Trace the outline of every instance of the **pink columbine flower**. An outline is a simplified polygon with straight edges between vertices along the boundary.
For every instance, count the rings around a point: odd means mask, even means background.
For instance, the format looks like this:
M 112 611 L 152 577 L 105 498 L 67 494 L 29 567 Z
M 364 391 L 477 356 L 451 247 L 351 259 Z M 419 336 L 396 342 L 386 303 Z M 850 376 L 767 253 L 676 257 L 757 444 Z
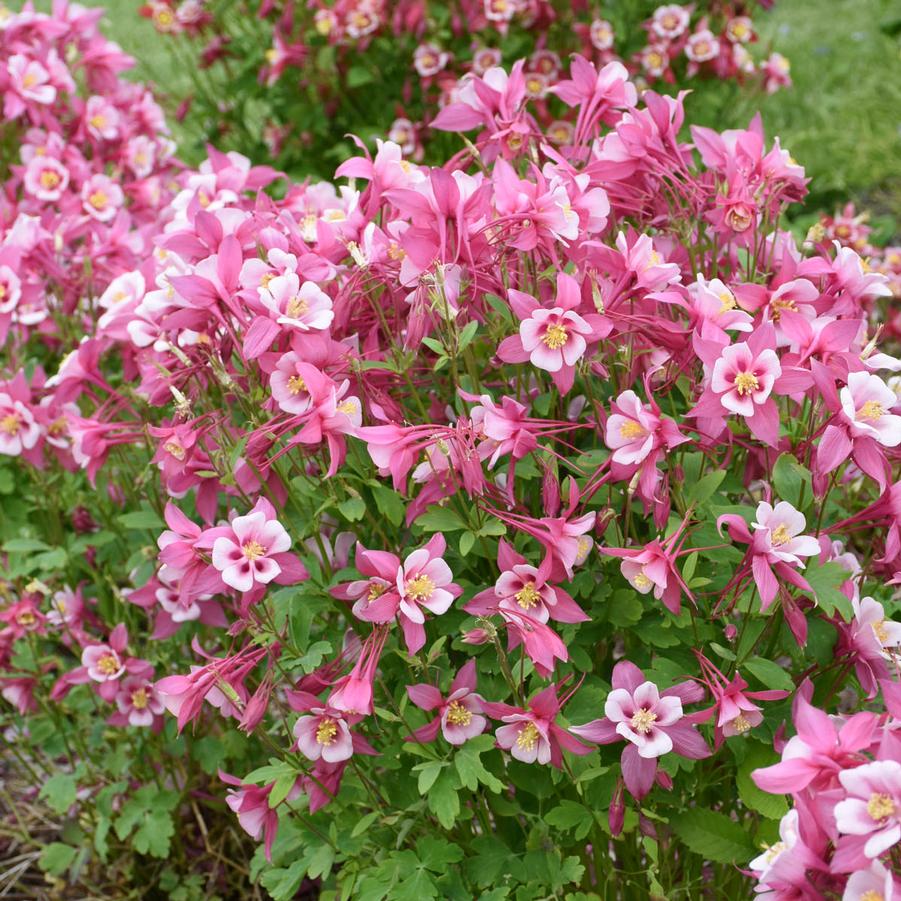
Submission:
M 445 698 L 435 686 L 427 684 L 408 685 L 407 692 L 411 701 L 419 708 L 428 711 L 436 710 L 438 715 L 429 723 L 415 731 L 407 741 L 433 742 L 440 730 L 445 739 L 452 745 L 458 746 L 484 732 L 487 725 L 487 718 L 482 715 L 484 699 L 476 692 L 476 662 L 471 658 L 456 674 L 451 684 L 449 693 Z
M 841 901 L 894 901 L 901 892 L 901 884 L 893 878 L 892 872 L 875 859 L 867 869 L 859 870 L 851 874 L 848 878 Z
M 589 34 L 592 45 L 598 50 L 603 51 L 610 50 L 613 46 L 615 35 L 614 30 L 612 25 L 609 21 L 602 19 L 594 19 L 591 24 Z
M 324 330 L 330 326 L 334 317 L 331 298 L 326 294 L 312 281 L 305 281 L 301 284 L 297 274 L 289 271 L 270 280 L 267 286 L 259 289 L 260 298 L 279 324 L 301 331 Z
M 886 447 L 897 447 L 901 442 L 901 416 L 889 412 L 898 404 L 898 399 L 893 390 L 877 375 L 865 372 L 852 372 L 848 374 L 847 385 L 839 393 L 841 408 L 840 418 L 847 424 L 849 433 L 852 438 L 867 437 Z
M 856 837 L 849 842 L 845 839 L 839 840 L 841 844 L 861 845 L 860 850 L 865 858 L 872 859 L 879 857 L 901 840 L 901 763 L 894 760 L 878 760 L 861 766 L 845 770 L 838 774 L 839 781 L 847 793 L 847 797 L 835 805 L 834 811 L 837 830 L 844 835 Z
M 609 333 L 611 325 L 598 314 L 581 315 L 575 312 L 581 301 L 581 291 L 577 280 L 564 273 L 558 273 L 556 305 L 550 309 L 540 306 L 533 296 L 514 290 L 509 291 L 510 304 L 520 321 L 519 334 L 505 339 L 498 348 L 497 354 L 504 362 L 519 363 L 529 360 L 535 366 L 551 373 L 558 390 L 567 393 L 574 382 L 575 365 L 583 356 L 590 341 L 603 337 Z
M 332 763 L 348 760 L 354 752 L 352 735 L 342 713 L 327 707 L 315 707 L 310 710 L 309 714 L 299 717 L 293 728 L 294 735 L 297 740 L 297 747 L 307 758 L 314 761 L 322 760 Z
M 268 584 L 283 571 L 276 557 L 288 551 L 291 545 L 290 537 L 284 528 L 274 517 L 274 511 L 265 509 L 259 500 L 251 513 L 236 517 L 230 523 L 231 535 L 216 538 L 212 548 L 212 564 L 221 574 L 222 580 L 231 587 L 242 592 L 248 592 L 257 584 Z
M 94 681 L 101 683 L 117 680 L 125 671 L 125 664 L 119 653 L 113 648 L 106 644 L 98 644 L 86 647 L 82 652 L 81 663 L 86 668 L 88 676 Z
M 557 697 L 557 685 L 552 684 L 533 697 L 525 709 L 502 703 L 484 702 L 485 711 L 495 719 L 499 719 L 507 725 L 498 728 L 495 734 L 498 747 L 509 751 L 514 758 L 525 763 L 550 764 L 558 768 L 562 767 L 564 749 L 581 756 L 591 753 L 591 749 L 573 737 L 568 730 L 556 723 L 563 702 Z
M 57 90 L 50 82 L 50 75 L 46 68 L 37 61 L 29 58 L 25 55 L 16 53 L 8 57 L 7 68 L 11 87 L 20 98 L 44 105 L 52 104 L 56 98 Z M 6 100 L 5 114 L 10 117 L 17 117 L 25 107 L 21 101 L 12 103 L 8 94 Z
M 656 9 L 650 23 L 650 27 L 654 34 L 661 38 L 672 40 L 680 36 L 688 28 L 690 17 L 689 9 L 676 4 L 667 4 Z
M 100 174 L 96 174 L 83 183 L 81 194 L 83 208 L 88 215 L 100 222 L 108 222 L 114 218 L 123 204 L 124 198 L 123 192 L 117 183 L 107 176 Z
M 288 413 L 299 414 L 307 413 L 312 404 L 312 399 L 307 385 L 297 365 L 303 363 L 296 353 L 290 351 L 281 357 L 270 377 L 270 386 L 273 397 L 281 409 Z
M 806 517 L 787 502 L 781 501 L 774 506 L 764 500 L 757 507 L 755 522 L 750 525 L 755 532 L 754 540 L 755 553 L 766 555 L 769 563 L 786 562 L 805 568 L 800 558 L 817 555 L 820 551 L 819 544 L 814 537 L 800 534 L 806 529 Z
M 605 427 L 605 443 L 613 451 L 612 461 L 627 466 L 641 464 L 659 447 L 664 446 L 670 449 L 687 440 L 672 421 L 660 415 L 659 408 L 651 404 L 643 404 L 633 390 L 627 390 L 619 395 L 614 402 Z
M 465 606 L 466 611 L 475 615 L 489 615 L 497 613 L 506 618 L 512 613 L 517 621 L 523 615 L 544 625 L 551 619 L 561 622 L 583 622 L 589 619 L 569 594 L 561 588 L 551 585 L 548 580 L 551 559 L 547 556 L 539 568 L 530 565 L 506 540 L 500 539 L 498 551 L 498 563 L 501 573 L 494 587 L 477 593 Z
M 688 39 L 685 49 L 686 56 L 695 63 L 699 63 L 711 60 L 717 57 L 719 53 L 719 43 L 717 39 L 709 29 L 703 29 L 692 34 Z
M 21 281 L 17 274 L 8 265 L 0 265 L 0 314 L 4 314 L 12 312 L 18 304 L 21 297 Z
M 574 726 L 571 731 L 580 737 L 599 744 L 611 744 L 624 739 L 627 743 L 621 755 L 622 776 L 628 791 L 639 800 L 649 793 L 657 774 L 657 759 L 670 751 L 691 759 L 700 759 L 710 755 L 710 750 L 694 725 L 708 714 L 685 714 L 682 704 L 701 700 L 704 691 L 697 683 L 688 681 L 661 692 L 654 683 L 647 681 L 639 668 L 628 661 L 620 661 L 614 668 L 612 676 L 613 690 L 608 694 L 604 710 L 605 716 L 581 726 Z
M 22 401 L 15 399 L 5 392 L 0 392 L 0 454 L 11 456 L 18 456 L 24 451 L 34 448 L 40 437 L 41 431 L 31 411 Z
M 121 719 L 129 725 L 137 727 L 147 727 L 153 724 L 155 716 L 160 716 L 165 708 L 152 682 L 146 678 L 138 676 L 130 676 L 122 681 L 115 699 Z
M 840 624 L 840 642 L 836 649 L 837 654 L 847 652 L 853 660 L 857 677 L 868 697 L 873 697 L 877 693 L 879 680 L 889 678 L 889 670 L 886 664 L 901 646 L 901 624 L 887 617 L 883 605 L 871 597 L 858 598 L 852 597 L 854 617 L 850 624 Z
M 27 165 L 24 176 L 24 184 L 26 191 L 42 201 L 57 201 L 69 185 L 69 171 L 60 161 L 52 157 L 40 156 L 35 156 Z
M 425 546 L 409 554 L 396 575 L 396 588 L 400 598 L 398 613 L 408 650 L 412 654 L 417 653 L 425 643 L 424 608 L 437 616 L 446 612 L 455 598 L 462 594 L 462 589 L 452 581 L 454 576 L 442 556 L 447 546 L 443 535 L 436 533 Z
M 719 360 L 715 363 L 711 379 L 711 389 L 717 394 L 723 407 L 729 411 L 749 418 L 759 414 L 759 410 L 771 394 L 775 381 L 781 374 L 781 366 L 775 351 L 768 348 L 755 352 L 745 341 L 724 348 Z

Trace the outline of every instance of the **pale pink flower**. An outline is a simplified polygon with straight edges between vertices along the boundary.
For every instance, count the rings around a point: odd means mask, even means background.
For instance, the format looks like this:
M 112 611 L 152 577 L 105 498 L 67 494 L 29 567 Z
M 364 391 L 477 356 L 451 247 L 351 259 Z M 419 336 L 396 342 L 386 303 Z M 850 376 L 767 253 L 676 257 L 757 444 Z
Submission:
M 69 171 L 61 162 L 51 157 L 36 156 L 27 165 L 24 176 L 24 184 L 26 191 L 43 201 L 54 201 L 59 199 L 68 186 L 69 182 Z
M 656 8 L 650 23 L 651 30 L 660 38 L 671 40 L 683 34 L 689 25 L 690 15 L 689 10 L 677 4 L 669 4 Z
M 781 366 L 776 352 L 768 348 L 761 350 L 755 355 L 747 343 L 742 342 L 724 348 L 720 357 L 714 365 L 711 381 L 711 389 L 718 395 L 721 405 L 731 412 L 748 417 L 754 416 L 756 406 L 763 405 L 769 397 L 776 379 L 782 374 Z
M 261 301 L 274 315 L 278 323 L 300 331 L 323 330 L 330 326 L 334 317 L 331 298 L 320 289 L 314 282 L 306 281 L 301 284 L 297 274 L 293 272 L 287 272 L 270 280 L 267 286 L 259 291 Z
M 892 901 L 897 897 L 898 887 L 890 871 L 877 860 L 874 860 L 868 869 L 858 871 L 851 874 L 848 878 L 841 901 Z
M 767 878 L 780 859 L 786 859 L 792 855 L 795 846 L 799 840 L 799 830 L 798 813 L 797 809 L 792 809 L 783 816 L 779 824 L 779 841 L 765 848 L 762 853 L 748 864 L 749 869 L 753 870 L 759 882 L 763 885 L 767 883 Z
M 25 450 L 30 450 L 36 445 L 40 437 L 40 427 L 35 420 L 34 416 L 29 408 L 19 400 L 14 400 L 7 392 L 0 392 L 0 454 L 11 456 L 18 456 Z
M 325 707 L 317 707 L 310 710 L 309 714 L 299 717 L 293 728 L 294 735 L 297 740 L 297 748 L 309 759 L 315 761 L 322 759 L 328 763 L 335 763 L 349 759 L 353 754 L 353 738 L 341 712 Z
M 607 696 L 604 711 L 608 720 L 615 725 L 616 733 L 635 746 L 640 757 L 648 759 L 659 757 L 673 750 L 673 741 L 664 727 L 675 725 L 683 716 L 682 701 L 676 696 L 662 697 L 655 683 L 646 681 L 630 692 L 627 688 L 615 688 Z
M 145 678 L 137 676 L 131 676 L 123 680 L 115 699 L 120 715 L 127 720 L 128 725 L 139 727 L 145 727 L 153 725 L 154 717 L 162 714 L 165 708 L 152 682 Z
M 531 317 L 520 323 L 520 336 L 524 350 L 529 353 L 530 360 L 536 367 L 552 373 L 560 371 L 564 365 L 573 366 L 583 355 L 587 347 L 586 336 L 591 336 L 593 332 L 592 328 L 578 313 L 558 307 L 549 310 L 540 307 L 532 311 Z
M 118 136 L 120 115 L 116 109 L 105 97 L 93 96 L 87 99 L 85 111 L 85 123 L 89 134 L 98 139 L 113 140 Z
M 880 760 L 840 772 L 838 776 L 843 788 L 847 791 L 848 797 L 835 805 L 834 812 L 837 830 L 842 834 L 867 837 L 862 849 L 865 856 L 872 859 L 880 856 L 901 840 L 901 763 L 893 760 Z
M 689 59 L 696 63 L 708 61 L 717 57 L 719 53 L 719 42 L 710 30 L 704 29 L 690 35 L 684 51 Z
M 419 75 L 423 77 L 429 77 L 437 74 L 446 67 L 449 60 L 449 54 L 432 44 L 422 44 L 415 49 L 414 56 L 414 67 Z
M 820 554 L 820 548 L 816 538 L 800 534 L 806 529 L 806 517 L 786 501 L 780 501 L 774 506 L 764 501 L 757 506 L 756 521 L 750 525 L 754 532 L 754 553 L 765 555 L 770 563 L 782 562 L 795 564 L 802 568 L 804 565 L 800 558 L 814 556 Z
M 106 175 L 96 174 L 83 183 L 81 194 L 83 208 L 88 215 L 100 222 L 108 222 L 114 218 L 124 201 L 124 195 L 119 185 Z
M 859 636 L 862 651 L 878 648 L 879 656 L 889 657 L 887 649 L 901 647 L 901 624 L 887 617 L 883 605 L 871 597 L 865 597 L 861 599 L 853 599 L 855 633 Z
M 444 614 L 461 591 L 453 583 L 453 576 L 449 566 L 441 557 L 446 547 L 443 537 L 439 533 L 424 547 L 416 550 L 407 556 L 397 573 L 396 582 L 397 590 L 400 597 L 399 610 L 410 622 L 421 626 L 426 621 L 421 607 L 436 615 Z
M 898 402 L 898 398 L 879 376 L 866 372 L 852 372 L 848 374 L 847 385 L 839 393 L 842 408 L 841 417 L 848 425 L 850 434 L 853 438 L 866 436 L 887 447 L 895 447 L 901 444 L 901 416 L 889 412 Z
M 613 27 L 609 21 L 601 19 L 596 19 L 592 21 L 590 28 L 590 39 L 593 46 L 597 49 L 602 51 L 611 49 L 613 45 L 615 37 Z
M 295 352 L 289 352 L 280 358 L 275 369 L 270 376 L 270 386 L 273 397 L 281 409 L 287 412 L 295 414 L 302 414 L 308 411 L 313 403 L 309 388 L 303 378 L 301 370 L 304 364 Z
M 4 314 L 12 312 L 16 307 L 21 297 L 21 281 L 16 273 L 8 265 L 0 265 L 0 314 Z
M 283 569 L 272 556 L 289 551 L 291 539 L 282 525 L 275 518 L 268 518 L 264 510 L 259 509 L 243 516 L 234 517 L 230 524 L 232 535 L 216 538 L 212 550 L 212 562 L 214 567 L 221 572 L 223 582 L 240 592 L 248 592 L 257 584 L 268 584 L 280 574 Z
M 57 90 L 50 82 L 50 76 L 46 68 L 38 62 L 20 54 L 13 54 L 8 58 L 7 68 L 12 89 L 23 98 L 39 104 L 46 105 L 53 103 L 56 98 Z
M 125 672 L 125 664 L 117 651 L 108 645 L 104 644 L 87 646 L 82 652 L 81 663 L 86 668 L 89 678 L 96 682 L 103 683 L 116 680 Z
M 614 412 L 607 419 L 605 430 L 605 443 L 613 451 L 612 458 L 615 462 L 625 465 L 638 464 L 647 458 L 654 448 L 657 440 L 656 434 L 661 421 L 649 405 L 643 404 L 633 390 L 627 390 L 618 396 L 614 402 L 620 412 Z

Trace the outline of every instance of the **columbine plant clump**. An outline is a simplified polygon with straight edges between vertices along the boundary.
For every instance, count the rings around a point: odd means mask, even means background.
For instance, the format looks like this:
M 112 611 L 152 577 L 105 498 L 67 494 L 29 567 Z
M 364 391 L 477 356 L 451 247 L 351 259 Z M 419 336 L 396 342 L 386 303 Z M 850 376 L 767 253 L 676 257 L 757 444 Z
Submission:
M 64 75 L 67 41 L 93 59 L 119 59 L 83 16 L 60 5 L 51 18 L 23 12 L 8 25 L 7 119 L 42 123 L 44 148 L 8 172 L 0 277 L 11 306 L 0 403 L 4 572 L 0 598 L 0 677 L 14 835 L 24 842 L 21 803 L 46 805 L 62 823 L 40 856 L 49 879 L 127 880 L 190 899 L 248 893 L 256 881 L 274 898 L 569 898 L 657 898 L 718 885 L 724 897 L 887 899 L 901 891 L 901 702 L 896 587 L 901 580 L 901 411 L 894 379 L 901 363 L 879 339 L 890 282 L 841 241 L 799 240 L 783 228 L 783 212 L 807 193 L 803 169 L 760 124 L 726 133 L 685 125 L 685 98 L 639 91 L 623 64 L 576 57 L 555 90 L 574 120 L 563 146 L 551 144 L 528 97 L 525 66 L 490 67 L 443 109 L 436 126 L 461 137 L 459 153 L 441 167 L 417 165 L 391 140 L 340 164 L 335 183 L 294 183 L 238 154 L 214 151 L 198 170 L 167 171 L 154 194 L 127 163 L 134 140 L 165 162 L 166 138 L 133 120 L 140 91 L 108 75 L 103 123 Z M 122 207 L 108 225 L 87 209 L 99 190 Z M 76 137 L 98 128 L 96 151 L 79 157 Z
M 460 148 L 430 127 L 443 108 L 477 91 L 476 84 L 491 68 L 519 64 L 524 76 L 524 88 L 549 142 L 565 146 L 571 139 L 576 113 L 557 99 L 555 88 L 566 79 L 567 59 L 574 52 L 600 65 L 621 60 L 640 85 L 671 90 L 675 85 L 702 89 L 720 98 L 741 92 L 774 92 L 791 84 L 789 60 L 761 41 L 754 18 L 772 5 L 772 0 L 704 0 L 685 5 L 638 0 L 622 4 L 575 4 L 552 0 L 467 0 L 438 4 L 414 0 L 347 0 L 336 2 L 285 0 L 245 0 L 238 15 L 234 7 L 202 0 L 148 0 L 139 10 L 155 25 L 180 72 L 193 74 L 193 90 L 177 109 L 187 135 L 225 141 L 249 154 L 267 152 L 283 167 L 330 176 L 335 159 L 347 154 L 346 134 L 388 136 L 402 148 L 407 159 L 442 161 Z M 165 85 L 168 72 L 153 72 Z

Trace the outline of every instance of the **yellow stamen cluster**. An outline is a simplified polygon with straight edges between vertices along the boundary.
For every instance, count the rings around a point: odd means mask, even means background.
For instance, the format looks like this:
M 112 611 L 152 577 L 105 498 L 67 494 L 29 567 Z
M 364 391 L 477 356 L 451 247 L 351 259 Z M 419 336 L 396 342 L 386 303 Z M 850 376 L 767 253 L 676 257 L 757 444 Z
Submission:
M 179 461 L 183 461 L 186 456 L 186 450 L 178 441 L 170 440 L 164 444 L 164 450 Z
M 287 385 L 288 389 L 291 394 L 296 396 L 298 394 L 307 390 L 305 382 L 301 376 L 298 375 L 294 375 L 288 378 Z
M 870 795 L 867 805 L 867 814 L 875 821 L 882 821 L 894 815 L 896 811 L 896 806 L 892 798 L 887 794 L 875 792 Z
M 435 585 L 432 579 L 423 573 L 406 583 L 406 595 L 415 601 L 427 601 L 435 589 Z
M 628 440 L 632 440 L 640 437 L 644 437 L 647 433 L 645 429 L 637 422 L 633 420 L 626 420 L 620 427 L 619 431 L 622 438 Z
M 640 734 L 647 735 L 651 731 L 653 724 L 657 719 L 657 715 L 652 711 L 645 708 L 641 708 L 633 714 L 630 723 L 632 728 Z
M 872 628 L 875 635 L 880 644 L 886 644 L 889 639 L 888 631 L 885 624 L 885 620 L 883 620 L 872 624 Z
M 734 380 L 734 385 L 739 395 L 744 396 L 750 394 L 755 391 L 759 390 L 759 382 L 756 376 L 750 372 L 742 372 L 737 374 Z
M 333 719 L 325 717 L 321 720 L 315 736 L 317 742 L 322 745 L 331 745 L 336 739 L 338 730 L 337 725 Z
M 449 705 L 447 711 L 447 720 L 450 724 L 460 726 L 468 726 L 472 720 L 472 713 L 458 701 L 454 700 Z
M 246 559 L 250 561 L 253 561 L 262 557 L 265 555 L 265 549 L 260 543 L 255 540 L 252 540 L 245 543 L 242 547 L 242 551 Z
M 516 741 L 517 747 L 525 751 L 530 751 L 534 749 L 539 739 L 540 734 L 534 723 L 529 722 L 521 730 L 518 735 Z
M 530 583 L 525 584 L 515 595 L 515 599 L 520 607 L 526 611 L 537 605 L 541 598 L 540 594 L 535 587 L 534 583 Z
M 776 529 L 771 531 L 771 544 L 774 546 L 780 546 L 785 544 L 790 541 L 792 537 L 785 523 L 781 523 Z
M 109 676 L 114 675 L 120 668 L 120 664 L 116 656 L 111 653 L 107 653 L 100 657 L 95 667 L 104 675 Z
M 742 734 L 746 733 L 752 728 L 751 724 L 744 715 L 740 713 L 736 716 L 732 722 L 733 727 L 737 733 Z
M 98 190 L 91 193 L 88 198 L 89 205 L 98 210 L 102 210 L 108 203 L 108 197 L 105 192 Z
M 866 421 L 875 422 L 879 420 L 885 413 L 883 406 L 877 401 L 870 400 L 865 402 L 857 412 L 857 419 Z
M 46 189 L 52 189 L 56 187 L 60 184 L 61 179 L 58 173 L 49 169 L 45 169 L 40 173 L 39 181 L 42 187 Z
M 563 347 L 567 343 L 568 335 L 566 327 L 559 322 L 548 327 L 542 338 L 543 343 L 551 350 L 557 350 Z
M 387 586 L 377 581 L 370 581 L 367 595 L 367 599 L 370 603 L 379 597 L 384 594 L 387 589 Z
M 131 693 L 131 703 L 133 708 L 137 710 L 143 710 L 149 705 L 149 696 L 147 690 L 142 686 Z
M 21 427 L 21 421 L 19 415 L 16 413 L 10 413 L 0 419 L 0 431 L 8 435 L 12 436 L 17 434 Z
M 309 310 L 309 305 L 306 300 L 296 296 L 293 296 L 288 302 L 286 306 L 286 315 L 292 318 L 297 318 L 305 313 Z
M 880 892 L 873 890 L 869 890 L 860 896 L 860 901 L 885 901 L 885 896 Z
M 653 583 L 651 579 L 647 576 L 643 570 L 635 575 L 633 579 L 635 586 L 640 589 L 649 589 Z
M 721 306 L 720 313 L 724 313 L 732 310 L 738 305 L 732 292 L 728 291 L 723 291 L 718 295 L 721 302 Z

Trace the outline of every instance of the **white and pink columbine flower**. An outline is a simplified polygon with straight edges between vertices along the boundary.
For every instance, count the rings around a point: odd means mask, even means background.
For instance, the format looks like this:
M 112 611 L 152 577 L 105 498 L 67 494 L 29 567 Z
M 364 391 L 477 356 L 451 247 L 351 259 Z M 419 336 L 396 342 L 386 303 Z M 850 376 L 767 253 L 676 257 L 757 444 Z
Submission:
M 85 212 L 90 216 L 100 222 L 109 222 L 114 218 L 124 202 L 124 195 L 118 184 L 110 178 L 102 174 L 96 174 L 84 182 L 81 192 L 82 205 Z
M 897 898 L 898 886 L 889 870 L 878 861 L 874 859 L 869 868 L 852 873 L 849 877 L 841 901 L 892 901 Z
M 669 4 L 656 8 L 650 23 L 651 31 L 661 38 L 672 40 L 682 35 L 689 25 L 690 17 L 688 9 L 676 4 Z
M 675 725 L 683 716 L 682 702 L 678 697 L 672 696 L 661 697 L 658 688 L 653 682 L 646 681 L 630 692 L 627 688 L 614 688 L 607 696 L 604 711 L 608 720 L 615 725 L 615 732 L 636 747 L 639 755 L 647 759 L 656 758 L 668 753 L 673 749 L 673 742 L 665 727 Z
M 487 718 L 482 715 L 484 699 L 476 692 L 476 667 L 474 659 L 470 659 L 459 671 L 452 682 L 447 697 L 443 696 L 437 687 L 425 683 L 408 686 L 407 691 L 412 702 L 421 709 L 428 711 L 437 711 L 437 716 L 427 724 L 414 732 L 411 738 L 420 741 L 431 741 L 436 738 L 439 730 L 450 744 L 458 746 L 483 733 L 487 726 Z
M 57 90 L 50 82 L 50 75 L 46 68 L 37 61 L 29 58 L 22 54 L 14 54 L 9 57 L 7 69 L 12 89 L 22 98 L 39 104 L 46 105 L 53 103 L 56 98 Z
M 887 617 L 883 605 L 871 597 L 865 597 L 860 599 L 853 599 L 855 643 L 864 655 L 868 650 L 884 657 L 889 657 L 888 648 L 901 648 L 901 624 Z
M 36 445 L 40 437 L 40 428 L 29 408 L 19 400 L 15 400 L 5 392 L 0 392 L 0 454 L 15 456 L 22 454 L 23 450 L 30 450 Z
M 537 308 L 533 311 L 531 317 L 520 324 L 520 336 L 524 350 L 529 353 L 530 362 L 537 367 L 549 372 L 558 372 L 564 365 L 573 366 L 583 355 L 587 346 L 586 336 L 591 336 L 592 328 L 580 315 L 570 310 L 556 307 L 552 309 Z
M 270 280 L 267 286 L 259 290 L 261 302 L 272 312 L 278 323 L 300 331 L 325 330 L 330 326 L 334 317 L 331 298 L 313 282 L 307 280 L 301 284 L 297 274 L 289 271 Z
M 337 763 L 349 759 L 353 753 L 353 738 L 341 712 L 325 707 L 317 707 L 310 710 L 309 714 L 299 717 L 294 726 L 293 731 L 299 750 L 309 759 L 313 761 L 323 760 L 328 763 Z
M 717 394 L 723 407 L 731 412 L 747 417 L 754 416 L 756 407 L 764 404 L 770 396 L 775 382 L 782 372 L 778 356 L 773 349 L 767 348 L 754 353 L 748 343 L 742 342 L 724 348 L 720 357 L 714 365 L 711 381 L 711 389 Z
M 278 554 L 288 552 L 292 542 L 285 529 L 276 519 L 268 517 L 264 510 L 258 508 L 247 515 L 235 517 L 231 522 L 231 536 L 216 537 L 212 550 L 212 564 L 221 574 L 222 580 L 231 587 L 242 592 L 249 592 L 256 584 L 268 584 L 281 573 L 281 566 L 273 557 Z
M 125 672 L 125 664 L 119 653 L 113 648 L 106 644 L 99 644 L 86 647 L 83 651 L 81 659 L 82 665 L 86 668 L 89 678 L 99 683 L 103 683 L 116 680 Z
M 780 501 L 774 506 L 764 501 L 757 506 L 756 521 L 750 526 L 754 531 L 754 553 L 766 555 L 770 563 L 782 562 L 795 564 L 802 568 L 804 565 L 800 558 L 814 556 L 820 554 L 820 548 L 816 538 L 802 534 L 806 527 L 806 517 L 786 501 Z
M 152 682 L 145 678 L 138 676 L 132 676 L 123 680 L 115 700 L 122 718 L 126 720 L 129 725 L 139 727 L 145 727 L 153 725 L 154 717 L 162 714 L 165 708 Z
M 8 265 L 0 265 L 0 314 L 4 314 L 12 312 L 16 308 L 21 298 L 21 281 L 16 273 Z
M 302 374 L 305 364 L 294 351 L 285 354 L 279 359 L 275 369 L 270 376 L 270 386 L 273 398 L 283 411 L 294 414 L 304 414 L 311 408 L 313 402 L 309 388 Z
M 424 547 L 417 549 L 408 555 L 396 574 L 396 589 L 399 596 L 398 615 L 403 631 L 408 651 L 415 654 L 425 644 L 424 609 L 438 616 L 446 612 L 455 598 L 462 593 L 461 587 L 453 583 L 453 576 L 449 566 L 442 558 L 447 545 L 442 534 L 435 534 Z
M 761 885 L 765 885 L 768 877 L 781 860 L 786 861 L 792 854 L 795 846 L 799 840 L 799 831 L 798 812 L 795 808 L 783 815 L 779 825 L 779 840 L 773 844 L 765 848 L 761 854 L 750 862 L 748 866 L 752 870 Z
M 685 47 L 686 56 L 694 63 L 699 63 L 711 60 L 717 57 L 719 53 L 719 41 L 709 29 L 704 29 L 694 33 L 689 37 Z
M 848 796 L 836 804 L 834 811 L 837 830 L 844 835 L 866 837 L 862 850 L 867 859 L 877 858 L 901 840 L 901 763 L 893 760 L 880 760 L 840 772 L 839 779 Z
M 36 156 L 27 165 L 23 179 L 25 190 L 37 198 L 44 201 L 54 201 L 59 199 L 68 186 L 69 182 L 69 171 L 60 161 L 52 157 Z
M 625 465 L 638 464 L 645 460 L 655 447 L 657 431 L 661 423 L 661 419 L 649 405 L 643 404 L 633 390 L 627 390 L 616 398 L 615 405 L 618 411 L 613 413 L 608 417 L 605 429 L 605 443 L 613 451 L 612 458 L 615 462 Z
M 888 412 L 899 403 L 896 395 L 879 376 L 866 372 L 853 372 L 848 375 L 847 386 L 841 389 L 839 395 L 842 409 L 841 417 L 847 423 L 849 432 L 852 438 L 867 437 L 886 447 L 895 447 L 901 444 L 901 416 Z

